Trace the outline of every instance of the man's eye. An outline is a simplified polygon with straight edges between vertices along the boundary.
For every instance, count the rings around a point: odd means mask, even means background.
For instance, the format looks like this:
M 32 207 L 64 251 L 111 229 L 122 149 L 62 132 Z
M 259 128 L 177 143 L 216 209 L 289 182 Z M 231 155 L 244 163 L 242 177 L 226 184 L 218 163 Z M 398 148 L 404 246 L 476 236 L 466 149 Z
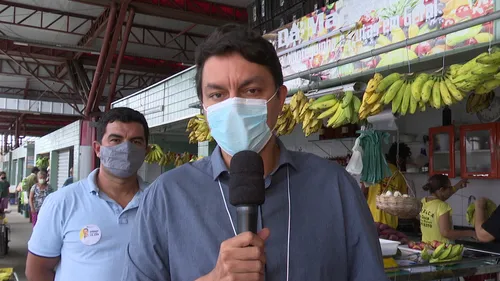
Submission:
M 212 93 L 214 94 L 210 94 L 209 97 L 213 99 L 218 99 L 222 98 L 222 94 L 220 93 Z
M 254 95 L 259 93 L 261 91 L 258 89 L 248 89 L 247 92 L 249 94 Z

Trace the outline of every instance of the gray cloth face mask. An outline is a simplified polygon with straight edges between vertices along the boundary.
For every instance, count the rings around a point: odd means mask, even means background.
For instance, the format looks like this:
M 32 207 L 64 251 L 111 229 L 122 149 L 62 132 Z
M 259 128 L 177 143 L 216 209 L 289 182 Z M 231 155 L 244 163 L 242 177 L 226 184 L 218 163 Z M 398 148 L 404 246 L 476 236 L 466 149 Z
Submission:
M 100 151 L 100 159 L 102 164 L 110 173 L 119 178 L 128 178 L 136 174 L 139 169 L 142 165 L 144 161 L 146 153 L 146 149 L 138 146 L 128 141 L 126 141 L 118 145 L 112 146 L 101 146 Z

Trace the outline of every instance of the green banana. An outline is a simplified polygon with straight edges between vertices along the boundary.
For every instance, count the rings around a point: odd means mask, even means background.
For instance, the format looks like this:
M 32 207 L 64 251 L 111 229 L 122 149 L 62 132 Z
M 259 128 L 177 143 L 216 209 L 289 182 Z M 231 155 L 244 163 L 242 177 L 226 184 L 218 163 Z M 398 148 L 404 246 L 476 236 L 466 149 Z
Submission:
M 411 87 L 406 82 L 399 90 L 395 98 L 393 99 L 392 104 L 392 111 L 393 113 L 397 113 L 400 108 L 405 92 L 407 87 Z
M 477 66 L 470 72 L 474 75 L 490 75 L 498 73 L 499 67 L 496 65 L 489 65 L 479 64 L 478 62 Z
M 487 51 L 479 55 L 466 63 L 457 71 L 457 75 L 461 75 L 469 73 L 476 65 L 478 60 L 488 55 Z
M 309 107 L 310 110 L 323 110 L 331 107 L 338 103 L 338 100 L 334 99 L 330 99 L 322 102 L 316 103 L 317 102 L 312 103 Z
M 421 97 L 422 90 L 424 83 L 428 80 L 430 76 L 426 73 L 420 73 L 415 80 L 411 85 L 411 90 L 413 98 L 417 101 L 420 101 Z
M 441 94 L 442 99 L 446 105 L 450 105 L 453 104 L 453 101 L 448 89 L 444 80 L 441 80 L 439 83 L 440 94 Z
M 404 81 L 400 79 L 400 80 L 394 82 L 389 88 L 385 94 L 383 98 L 384 100 L 384 104 L 389 104 L 394 98 L 402 86 L 404 82 Z
M 439 77 L 434 84 L 433 86 L 432 93 L 432 102 L 433 106 L 437 109 L 441 107 L 441 97 L 440 88 L 440 84 Z
M 315 100 L 311 105 L 311 106 L 327 101 L 334 99 L 335 99 L 335 95 L 333 94 L 329 94 L 322 96 Z
M 483 64 L 491 64 L 493 65 L 500 64 L 500 52 L 494 52 L 492 53 L 477 59 L 477 62 Z
M 348 104 L 350 104 L 352 100 L 354 95 L 352 91 L 347 91 L 344 96 L 342 100 L 342 108 L 344 108 L 348 106 L 350 105 Z
M 432 94 L 433 84 L 434 86 L 435 82 L 434 77 L 432 77 L 427 81 L 425 82 L 422 88 L 422 93 L 421 100 L 424 102 L 428 102 Z
M 406 115 L 407 112 L 410 104 L 410 100 L 412 96 L 411 91 L 411 86 L 408 86 L 405 90 L 405 91 L 402 102 L 400 111 L 402 115 Z
M 449 78 L 445 78 L 444 81 L 450 93 L 454 98 L 455 100 L 459 101 L 463 100 L 464 96 L 463 95 L 450 80 Z
M 320 120 L 330 116 L 336 113 L 338 108 L 340 107 L 340 102 L 337 103 L 329 109 L 321 113 L 321 114 L 316 118 Z
M 358 113 L 361 106 L 361 101 L 358 97 L 354 96 L 353 99 L 353 101 L 354 113 Z
M 380 83 L 377 87 L 375 91 L 377 93 L 381 93 L 385 91 L 387 89 L 394 83 L 399 80 L 400 80 L 401 76 L 399 73 L 393 73 L 383 78 Z

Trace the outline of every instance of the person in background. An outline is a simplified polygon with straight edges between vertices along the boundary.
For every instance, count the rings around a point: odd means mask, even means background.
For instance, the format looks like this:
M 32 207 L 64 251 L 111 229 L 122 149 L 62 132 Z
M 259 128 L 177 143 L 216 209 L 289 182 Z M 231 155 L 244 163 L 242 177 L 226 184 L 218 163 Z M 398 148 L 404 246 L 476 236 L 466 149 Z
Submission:
M 287 280 L 386 281 L 381 250 L 375 227 L 364 198 L 355 180 L 338 164 L 308 153 L 289 151 L 272 132 L 285 101 L 288 90 L 284 85 L 281 65 L 274 47 L 258 33 L 233 24 L 219 27 L 198 48 L 196 62 L 197 68 L 196 81 L 198 96 L 203 106 L 212 134 L 218 145 L 210 157 L 178 167 L 162 175 L 150 186 L 140 205 L 135 226 L 131 233 L 121 281 L 164 281 L 223 280 L 268 281 Z M 263 161 L 265 182 L 265 202 L 260 209 L 258 234 L 248 232 L 236 234 L 236 208 L 229 203 L 229 173 L 232 156 L 247 149 L 260 154 Z
M 444 201 L 448 199 L 459 190 L 465 188 L 468 182 L 467 180 L 460 180 L 457 184 L 452 185 L 449 179 L 446 175 L 439 174 L 429 177 L 427 184 L 423 186 L 424 191 L 429 191 L 430 195 L 422 199 L 422 209 L 420 215 L 420 223 L 422 235 L 422 241 L 428 243 L 435 241 L 438 241 L 442 243 L 449 243 L 454 240 L 464 238 L 475 237 L 475 231 L 471 230 L 455 230 L 453 226 L 452 217 L 452 209 L 450 205 Z
M 100 167 L 91 172 L 87 178 L 69 185 L 47 196 L 39 213 L 37 224 L 28 243 L 28 255 L 26 265 L 26 276 L 29 281 L 115 281 L 122 270 L 125 248 L 129 239 L 143 191 L 147 186 L 136 174 L 144 161 L 148 145 L 149 128 L 145 118 L 141 113 L 132 109 L 123 107 L 110 109 L 97 122 L 97 139 L 93 144 L 94 153 L 100 158 Z
M 69 172 L 69 176 L 65 181 L 62 186 L 63 187 L 64 187 L 73 183 L 73 168 L 70 168 Z
M 37 182 L 37 175 L 40 170 L 38 167 L 33 167 L 31 171 L 31 174 L 29 175 L 24 179 L 22 181 L 18 190 L 19 192 L 19 207 L 21 204 L 22 192 L 28 192 L 31 190 L 32 186 L 36 184 Z M 25 208 L 27 208 L 26 212 L 31 213 L 29 202 L 24 202 Z M 32 219 L 30 215 L 30 217 L 30 222 Z
M 38 182 L 32 186 L 29 195 L 29 202 L 31 213 L 31 220 L 34 228 L 37 221 L 38 214 L 46 198 L 49 194 L 53 192 L 52 186 L 47 183 L 47 171 L 42 169 L 38 172 L 37 176 Z
M 9 192 L 10 183 L 7 180 L 7 174 L 3 171 L 1 171 L 0 174 L 0 216 L 2 216 L 6 208 L 7 209 L 8 208 Z
M 398 167 L 403 170 L 406 170 L 406 161 L 411 155 L 411 149 L 404 143 L 399 143 L 399 159 L 398 156 L 398 144 L 393 142 L 386 156 L 386 159 L 392 175 L 384 179 L 383 179 L 381 183 L 370 186 L 364 190 L 367 195 L 367 202 L 375 222 L 382 223 L 387 225 L 395 229 L 398 227 L 398 217 L 389 214 L 377 208 L 376 203 L 376 197 L 385 191 L 389 190 L 393 193 L 397 191 L 403 194 L 408 194 L 408 189 L 407 184 Z
M 481 242 L 496 242 L 500 240 L 500 206 L 496 208 L 492 215 L 487 219 L 487 213 L 486 206 L 487 198 L 481 198 L 475 201 L 475 211 L 474 218 L 475 230 L 477 239 Z

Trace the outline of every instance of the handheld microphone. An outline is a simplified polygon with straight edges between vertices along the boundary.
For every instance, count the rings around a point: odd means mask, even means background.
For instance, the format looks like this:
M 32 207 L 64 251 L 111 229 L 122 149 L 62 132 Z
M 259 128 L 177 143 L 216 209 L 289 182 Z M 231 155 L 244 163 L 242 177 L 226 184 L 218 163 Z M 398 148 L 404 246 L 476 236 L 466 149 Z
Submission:
M 235 154 L 232 158 L 230 165 L 229 194 L 229 199 L 231 204 L 237 208 L 237 234 L 248 231 L 250 231 L 257 234 L 258 207 L 265 202 L 265 193 L 264 170 L 263 160 L 258 153 L 251 151 L 242 151 Z

